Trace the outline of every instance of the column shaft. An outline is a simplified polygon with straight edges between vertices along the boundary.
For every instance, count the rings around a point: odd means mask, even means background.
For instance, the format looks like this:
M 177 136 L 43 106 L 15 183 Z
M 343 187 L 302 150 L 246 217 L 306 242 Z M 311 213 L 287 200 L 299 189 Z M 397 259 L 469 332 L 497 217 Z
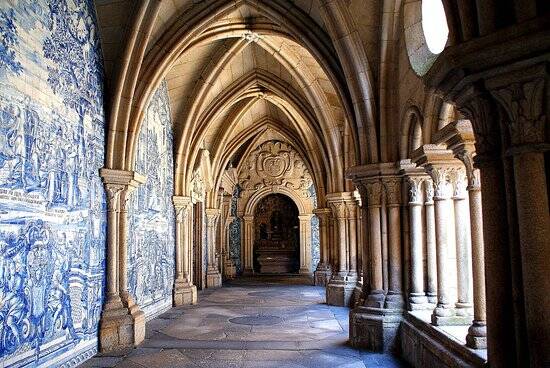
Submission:
M 435 211 L 433 199 L 433 182 L 429 180 L 424 181 L 425 193 L 425 218 L 426 226 L 425 230 L 426 252 L 426 260 L 427 276 L 426 293 L 429 303 L 437 303 L 437 290 L 438 285 L 437 276 L 437 254 L 435 216 Z

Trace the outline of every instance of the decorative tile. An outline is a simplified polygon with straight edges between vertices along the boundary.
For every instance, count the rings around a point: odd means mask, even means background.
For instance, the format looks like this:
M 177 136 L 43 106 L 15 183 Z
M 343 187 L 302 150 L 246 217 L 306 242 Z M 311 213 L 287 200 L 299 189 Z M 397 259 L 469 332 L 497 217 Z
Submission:
M 38 366 L 47 361 L 49 366 L 73 366 L 94 355 L 97 349 L 97 329 L 102 302 L 105 236 L 105 202 L 103 188 L 98 172 L 104 161 L 103 71 L 94 8 L 92 0 L 12 0 L 0 4 L 0 366 Z
M 129 201 L 128 222 L 128 271 L 129 289 L 138 304 L 148 318 L 164 311 L 171 306 L 171 295 L 174 277 L 175 227 L 174 207 L 172 202 L 173 190 L 173 142 L 168 93 L 165 80 L 163 81 L 152 97 L 146 109 L 139 136 L 135 170 L 146 177 L 146 182 L 138 187 Z

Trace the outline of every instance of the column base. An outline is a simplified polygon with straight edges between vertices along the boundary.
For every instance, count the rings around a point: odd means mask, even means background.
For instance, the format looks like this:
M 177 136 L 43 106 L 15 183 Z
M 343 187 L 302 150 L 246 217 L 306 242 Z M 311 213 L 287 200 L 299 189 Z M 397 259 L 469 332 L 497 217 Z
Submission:
M 466 345 L 473 349 L 487 349 L 487 334 L 486 325 L 484 322 L 474 321 L 468 330 L 468 333 L 466 337 Z
M 310 269 L 306 268 L 302 268 L 299 270 L 299 274 L 303 275 L 307 275 L 311 276 L 312 275 L 312 271 L 311 273 Z
M 363 305 L 364 300 L 363 291 L 363 285 L 362 280 L 358 280 L 356 284 L 355 285 L 352 295 L 351 302 L 351 307 L 353 308 L 357 306 Z
M 197 290 L 196 286 L 187 282 L 180 282 L 176 281 L 174 285 L 173 294 L 173 306 L 175 307 L 183 305 L 191 305 L 197 303 Z
M 351 345 L 356 348 L 366 349 L 377 352 L 389 352 L 398 350 L 400 344 L 399 339 L 399 326 L 403 318 L 403 311 L 396 309 L 388 309 L 374 308 L 359 306 L 352 310 L 350 313 L 349 336 Z
M 217 269 L 211 269 L 207 271 L 206 280 L 206 284 L 207 288 L 216 288 L 221 287 L 222 283 L 222 279 L 221 275 Z
M 251 268 L 245 268 L 243 271 L 242 275 L 245 276 L 253 276 L 255 273 L 253 269 Z
M 383 290 L 372 290 L 368 296 L 367 297 L 364 304 L 365 307 L 378 308 L 383 308 L 384 306 L 385 299 L 385 295 Z
M 314 284 L 317 286 L 326 286 L 329 282 L 332 274 L 331 270 L 329 266 L 325 264 L 319 263 L 315 272 L 314 273 Z
M 140 344 L 145 339 L 145 315 L 133 301 L 129 298 L 123 302 L 117 295 L 118 301 L 111 300 L 106 303 L 100 319 L 99 328 L 99 350 L 103 353 L 108 353 L 130 349 Z
M 233 261 L 229 259 L 224 262 L 223 277 L 224 275 L 225 279 L 230 280 L 234 279 L 236 276 L 236 267 Z
M 437 306 L 434 311 L 431 317 L 432 324 L 436 326 L 445 326 L 468 325 L 472 323 L 472 317 L 466 316 L 457 316 L 454 308 L 446 306 Z
M 431 304 L 436 305 L 437 303 L 437 293 L 435 292 L 428 292 L 426 293 L 428 300 L 428 302 Z
M 457 315 L 460 316 L 473 316 L 473 305 L 470 303 L 463 303 L 457 302 L 455 305 L 455 310 Z
M 328 305 L 341 306 L 349 306 L 355 286 L 357 280 L 344 277 L 337 276 L 332 278 L 326 287 L 326 301 Z
M 435 304 L 431 304 L 429 301 L 428 297 L 423 293 L 410 293 L 409 296 L 409 310 L 413 311 L 416 310 L 432 310 L 435 308 Z
M 384 306 L 385 309 L 395 309 L 400 310 L 404 309 L 405 303 L 403 296 L 404 295 L 400 292 L 389 291 L 386 295 Z

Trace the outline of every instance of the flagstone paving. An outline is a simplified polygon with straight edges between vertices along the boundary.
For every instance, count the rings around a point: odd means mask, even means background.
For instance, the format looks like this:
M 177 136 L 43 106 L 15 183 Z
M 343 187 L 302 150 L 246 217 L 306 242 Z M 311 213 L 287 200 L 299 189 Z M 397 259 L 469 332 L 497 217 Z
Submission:
M 269 368 L 298 368 L 307 367 L 324 368 L 405 367 L 402 362 L 389 354 L 376 354 L 351 348 L 347 345 L 349 308 L 324 305 L 325 288 L 305 285 L 304 278 L 263 277 L 262 278 L 238 279 L 219 289 L 210 289 L 199 293 L 198 305 L 174 308 L 147 323 L 146 340 L 137 348 L 118 356 L 97 356 L 84 363 L 81 367 L 104 367 L 149 368 L 180 367 Z

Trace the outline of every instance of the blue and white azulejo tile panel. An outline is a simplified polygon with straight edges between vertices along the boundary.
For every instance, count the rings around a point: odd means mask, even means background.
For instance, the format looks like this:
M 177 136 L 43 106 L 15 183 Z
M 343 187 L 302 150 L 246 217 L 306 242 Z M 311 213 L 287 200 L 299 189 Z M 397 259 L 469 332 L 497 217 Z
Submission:
M 174 192 L 173 177 L 173 143 L 169 99 L 166 82 L 164 80 L 152 97 L 146 109 L 139 133 L 135 171 L 146 176 L 146 182 L 138 187 L 131 197 L 128 209 L 128 224 L 129 228 L 128 247 L 128 270 L 129 290 L 149 320 L 172 306 L 172 290 L 174 278 L 175 226 L 174 208 L 172 198 Z
M 89 0 L 7 0 L 0 3 L 0 366 L 74 366 L 97 351 L 97 329 L 102 305 L 105 237 L 105 198 L 98 171 L 103 165 L 104 153 L 103 71 L 93 2 Z

